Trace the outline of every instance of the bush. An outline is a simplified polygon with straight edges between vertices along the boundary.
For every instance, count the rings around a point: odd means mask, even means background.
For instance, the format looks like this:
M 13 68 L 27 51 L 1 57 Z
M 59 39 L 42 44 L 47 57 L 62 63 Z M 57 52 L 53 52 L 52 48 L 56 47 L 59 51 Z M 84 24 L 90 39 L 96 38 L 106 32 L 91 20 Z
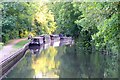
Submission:
M 8 42 L 9 38 L 9 36 L 10 35 L 6 34 L 2 36 L 2 42 L 4 42 L 4 43 Z

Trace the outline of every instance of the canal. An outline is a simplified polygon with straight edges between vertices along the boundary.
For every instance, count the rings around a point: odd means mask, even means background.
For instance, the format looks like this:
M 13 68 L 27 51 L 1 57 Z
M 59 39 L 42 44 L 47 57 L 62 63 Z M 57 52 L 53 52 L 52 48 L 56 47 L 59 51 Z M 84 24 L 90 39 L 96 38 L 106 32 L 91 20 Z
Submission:
M 117 78 L 118 76 L 118 58 L 116 53 L 113 54 L 112 52 L 108 51 L 100 50 L 96 50 L 94 46 L 92 45 L 88 47 L 82 45 L 84 44 L 78 40 L 73 44 L 72 44 L 68 42 L 57 42 L 45 44 L 40 46 L 31 46 L 29 50 L 28 49 L 24 57 L 17 65 L 6 77 L 9 78 Z

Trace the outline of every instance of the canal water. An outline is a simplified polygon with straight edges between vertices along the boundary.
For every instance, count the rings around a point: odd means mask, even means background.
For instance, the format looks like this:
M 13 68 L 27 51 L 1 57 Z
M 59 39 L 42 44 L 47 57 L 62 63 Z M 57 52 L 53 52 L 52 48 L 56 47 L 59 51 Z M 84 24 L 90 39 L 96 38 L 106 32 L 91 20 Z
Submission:
M 81 42 L 77 41 L 73 44 L 70 43 L 72 42 L 66 41 L 61 41 L 63 42 L 57 41 L 59 42 L 54 42 L 45 44 L 40 46 L 31 46 L 29 50 L 27 51 L 25 56 L 24 57 L 17 65 L 6 77 L 9 78 L 117 78 L 118 76 L 118 59 L 117 54 L 114 54 L 108 51 L 100 50 L 95 50 L 94 46 L 88 47 L 83 46 L 83 45 Z

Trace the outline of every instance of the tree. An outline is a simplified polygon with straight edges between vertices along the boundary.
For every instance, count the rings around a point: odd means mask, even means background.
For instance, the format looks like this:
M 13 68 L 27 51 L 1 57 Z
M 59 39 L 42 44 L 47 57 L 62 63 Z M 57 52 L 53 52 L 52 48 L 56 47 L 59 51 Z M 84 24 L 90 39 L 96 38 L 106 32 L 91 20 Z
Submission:
M 15 2 L 7 3 L 9 2 L 5 2 L 1 4 L 3 5 L 2 12 L 2 28 L 3 36 L 2 34 L 3 42 L 7 42 L 8 40 L 16 38 L 27 37 L 29 33 L 31 33 L 35 35 L 39 35 L 45 33 L 49 34 L 53 33 L 56 28 L 56 23 L 54 21 L 54 17 L 52 13 L 47 7 L 47 5 L 41 2 L 37 3 L 23 2 Z

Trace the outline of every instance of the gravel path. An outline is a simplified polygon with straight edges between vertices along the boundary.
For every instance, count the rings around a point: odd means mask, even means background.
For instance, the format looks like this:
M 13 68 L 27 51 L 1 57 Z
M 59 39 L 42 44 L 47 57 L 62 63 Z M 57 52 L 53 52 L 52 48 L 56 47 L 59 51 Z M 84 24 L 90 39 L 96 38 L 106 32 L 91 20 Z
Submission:
M 2 61 L 11 55 L 15 53 L 18 49 L 12 47 L 15 45 L 15 44 L 23 40 L 26 40 L 26 38 L 24 39 L 17 39 L 13 40 L 8 44 L 1 49 L 0 52 L 0 63 Z

